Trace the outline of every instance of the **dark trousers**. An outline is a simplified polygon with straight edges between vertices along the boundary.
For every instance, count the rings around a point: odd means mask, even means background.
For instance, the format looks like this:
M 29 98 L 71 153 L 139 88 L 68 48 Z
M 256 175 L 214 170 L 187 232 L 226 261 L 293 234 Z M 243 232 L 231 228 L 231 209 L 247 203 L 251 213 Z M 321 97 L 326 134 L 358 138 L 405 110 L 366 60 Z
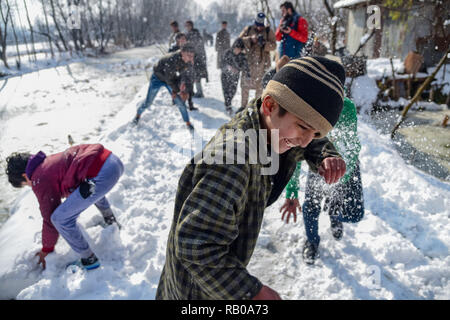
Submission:
M 231 102 L 236 93 L 239 79 L 239 73 L 235 74 L 233 74 L 226 72 L 222 72 L 221 77 L 222 88 L 225 102 L 225 106 L 227 107 L 231 106 Z
M 364 217 L 364 206 L 362 184 L 359 165 L 358 163 L 348 181 L 344 184 L 338 184 L 332 187 L 324 186 L 325 183 L 320 175 L 313 173 L 309 170 L 306 186 L 305 200 L 302 207 L 305 228 L 308 241 L 315 244 L 319 244 L 320 240 L 318 233 L 318 221 L 321 210 L 321 203 L 323 198 L 326 197 L 325 204 L 329 214 L 333 218 L 342 222 L 353 223 L 359 222 Z

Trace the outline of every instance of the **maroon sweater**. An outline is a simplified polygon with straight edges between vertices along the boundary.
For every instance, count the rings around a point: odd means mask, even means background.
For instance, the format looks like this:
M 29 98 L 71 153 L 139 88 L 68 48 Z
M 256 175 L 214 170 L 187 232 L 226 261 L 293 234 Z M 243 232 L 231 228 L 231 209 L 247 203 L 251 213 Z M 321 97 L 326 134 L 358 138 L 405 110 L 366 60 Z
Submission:
M 55 209 L 61 204 L 61 199 L 67 197 L 87 178 L 95 177 L 98 173 L 111 152 L 103 147 L 101 144 L 85 144 L 71 147 L 63 152 L 51 155 L 47 157 L 41 152 L 31 158 L 28 163 L 26 172 L 32 183 L 32 189 L 38 200 L 43 221 L 42 236 L 42 251 L 47 252 L 52 252 L 57 241 L 59 234 L 51 222 L 50 218 Z

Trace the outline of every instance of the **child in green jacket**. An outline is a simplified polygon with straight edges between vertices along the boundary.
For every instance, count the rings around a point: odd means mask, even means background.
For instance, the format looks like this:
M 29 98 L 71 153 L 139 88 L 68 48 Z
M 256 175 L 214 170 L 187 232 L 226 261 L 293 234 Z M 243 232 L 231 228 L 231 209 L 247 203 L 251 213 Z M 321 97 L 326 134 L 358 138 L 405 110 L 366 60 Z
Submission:
M 331 229 L 334 239 L 341 240 L 343 233 L 343 222 L 357 223 L 364 217 L 364 209 L 362 185 L 359 164 L 359 154 L 361 147 L 357 134 L 357 119 L 355 106 L 350 99 L 345 98 L 342 112 L 334 129 L 329 133 L 328 137 L 333 143 L 346 162 L 347 168 L 346 173 L 337 184 L 330 187 L 325 185 L 319 175 L 309 171 L 307 179 L 305 198 L 302 209 L 307 239 L 303 249 L 303 258 L 307 264 L 313 264 L 318 255 L 318 249 L 320 238 L 318 234 L 318 220 L 321 209 L 321 201 L 325 198 L 324 210 L 329 212 L 331 223 Z M 296 209 L 301 210 L 298 198 L 299 187 L 298 183 L 301 169 L 301 162 L 298 162 L 296 169 L 286 188 L 286 201 L 279 211 L 283 211 L 282 218 L 289 222 L 290 215 L 294 214 L 294 223 L 296 219 Z

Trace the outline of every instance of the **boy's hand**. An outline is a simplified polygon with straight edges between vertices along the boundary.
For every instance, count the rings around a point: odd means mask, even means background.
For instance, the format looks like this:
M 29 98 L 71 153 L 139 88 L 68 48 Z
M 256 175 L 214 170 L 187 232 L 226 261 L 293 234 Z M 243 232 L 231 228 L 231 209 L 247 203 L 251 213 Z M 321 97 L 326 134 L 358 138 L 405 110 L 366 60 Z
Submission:
M 42 263 L 43 270 L 44 269 L 46 268 L 46 264 L 45 257 L 49 254 L 46 252 L 40 251 L 38 252 L 37 252 L 35 256 L 39 256 L 39 258 L 38 265 Z
M 252 300 L 282 300 L 278 293 L 272 289 L 264 285 L 259 292 Z
M 189 94 L 185 92 L 181 91 L 180 94 L 180 98 L 184 101 L 185 101 L 189 98 Z
M 321 165 L 318 170 L 319 174 L 324 177 L 326 184 L 332 184 L 338 182 L 341 177 L 345 174 L 346 170 L 346 165 L 344 160 L 340 158 L 336 157 L 329 157 L 324 159 Z
M 282 32 L 286 34 L 289 34 L 290 33 L 292 29 L 289 27 L 284 28 L 286 29 L 281 29 Z
M 280 212 L 282 212 L 282 218 L 280 219 L 284 220 L 285 215 L 287 212 L 286 219 L 286 223 L 289 223 L 289 219 L 292 213 L 294 216 L 294 223 L 296 222 L 296 218 L 297 216 L 296 211 L 298 207 L 300 213 L 301 211 L 301 207 L 298 199 L 286 199 L 285 203 L 283 205 L 280 209 Z

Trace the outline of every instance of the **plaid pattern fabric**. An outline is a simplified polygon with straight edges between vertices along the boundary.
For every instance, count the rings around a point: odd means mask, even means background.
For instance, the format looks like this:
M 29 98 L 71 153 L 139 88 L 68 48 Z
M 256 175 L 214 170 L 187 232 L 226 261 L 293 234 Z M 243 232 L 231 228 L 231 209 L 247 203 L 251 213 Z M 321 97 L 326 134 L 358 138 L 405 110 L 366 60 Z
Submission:
M 208 299 L 249 299 L 255 296 L 262 287 L 262 283 L 248 272 L 246 268 L 253 253 L 261 226 L 264 212 L 274 188 L 274 176 L 260 174 L 261 164 L 206 164 L 201 160 L 194 164 L 192 160 L 184 170 L 180 178 L 175 202 L 174 215 L 167 245 L 166 258 L 155 299 L 181 299 L 185 300 Z M 223 132 L 228 129 L 260 129 L 259 112 L 260 100 L 256 100 L 252 104 L 219 130 Z M 305 149 L 293 148 L 289 152 L 279 170 L 284 178 L 279 189 L 283 189 L 294 171 L 297 161 L 305 159 Z M 328 156 L 337 154 L 330 142 L 316 140 L 319 147 L 310 148 L 316 154 L 308 154 L 309 164 L 315 166 Z M 216 145 L 220 149 L 223 145 L 223 141 L 216 141 L 214 137 L 207 146 Z

